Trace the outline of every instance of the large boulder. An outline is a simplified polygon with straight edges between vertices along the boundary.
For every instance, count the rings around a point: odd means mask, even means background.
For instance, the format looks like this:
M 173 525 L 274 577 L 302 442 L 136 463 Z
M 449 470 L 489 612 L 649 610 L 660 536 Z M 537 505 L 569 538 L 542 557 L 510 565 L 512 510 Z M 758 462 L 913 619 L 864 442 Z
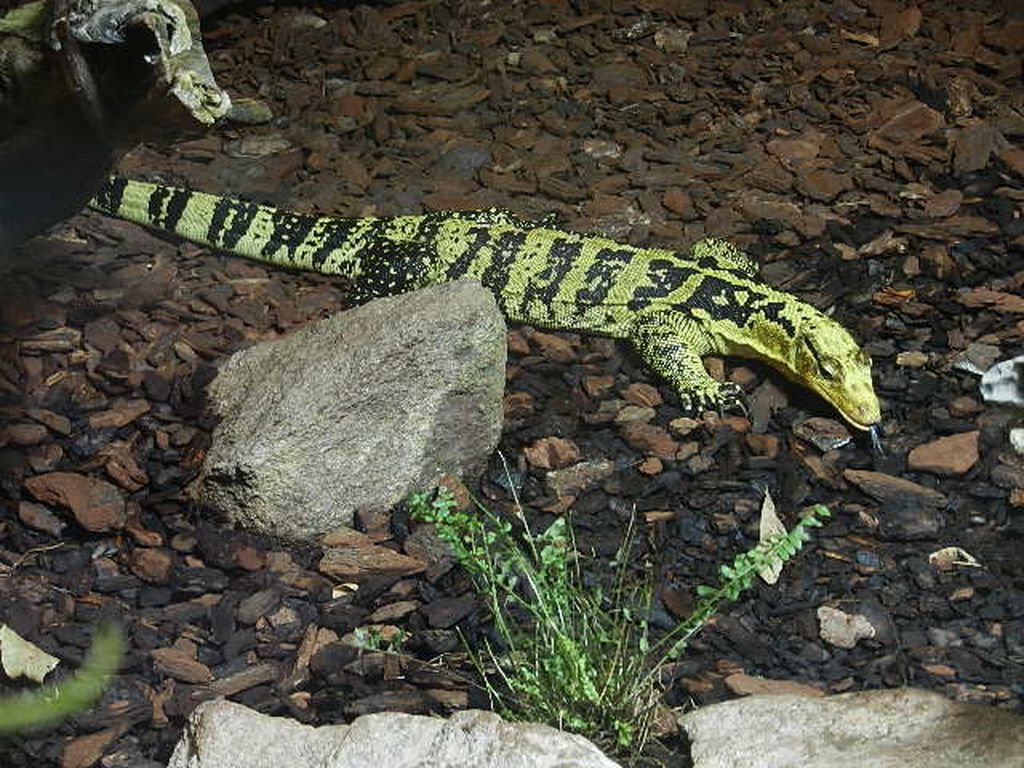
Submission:
M 397 713 L 380 713 L 361 716 L 349 725 L 311 727 L 287 719 L 267 716 L 228 701 L 205 701 L 193 712 L 168 764 L 168 768 L 362 768 L 480 768 L 614 768 L 618 767 L 585 738 L 556 730 L 550 726 L 528 723 L 507 723 L 494 713 L 475 710 L 459 711 L 447 719 Z
M 389 509 L 413 491 L 428 487 L 444 473 L 468 476 L 481 471 L 500 437 L 506 354 L 505 323 L 491 294 L 475 282 L 463 281 L 378 300 L 313 324 L 286 338 L 260 344 L 230 357 L 210 387 L 212 410 L 220 417 L 199 483 L 198 500 L 250 529 L 298 539 L 310 539 L 336 527 L 351 525 L 355 511 Z
M 679 719 L 689 737 L 694 768 L 777 768 L 784 765 L 805 768 L 833 768 L 849 764 L 879 768 L 964 768 L 971 766 L 990 768 L 1019 768 L 1024 765 L 1024 717 L 998 709 L 952 701 L 934 692 L 908 689 L 855 692 L 821 699 L 789 695 L 768 696 L 758 695 L 701 708 Z

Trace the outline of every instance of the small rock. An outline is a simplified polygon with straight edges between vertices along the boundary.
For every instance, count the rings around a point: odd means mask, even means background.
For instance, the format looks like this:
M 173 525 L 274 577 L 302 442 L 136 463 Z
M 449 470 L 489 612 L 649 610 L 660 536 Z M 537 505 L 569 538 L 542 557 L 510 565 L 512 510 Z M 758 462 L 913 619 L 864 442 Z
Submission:
M 180 682 L 195 684 L 204 684 L 213 680 L 213 675 L 208 667 L 175 646 L 153 649 L 150 654 L 157 672 Z
M 89 768 L 99 762 L 108 746 L 121 734 L 123 729 L 119 727 L 114 727 L 73 738 L 66 742 L 62 748 L 59 766 L 63 768 Z
M 553 436 L 541 438 L 523 449 L 527 462 L 532 466 L 548 470 L 565 468 L 580 460 L 581 454 L 577 445 L 571 440 Z
M 235 614 L 238 622 L 244 625 L 254 625 L 260 617 L 267 615 L 277 606 L 281 598 L 281 592 L 273 586 L 256 592 L 240 601 L 236 608 Z
M 948 499 L 942 493 L 905 479 L 883 473 L 864 470 L 846 469 L 843 474 L 844 478 L 858 487 L 864 492 L 880 501 L 901 504 L 921 504 L 930 508 L 943 509 L 948 506 Z
M 970 396 L 960 396 L 951 401 L 947 405 L 947 410 L 952 417 L 959 418 L 968 418 L 976 415 L 983 410 L 983 406 L 979 402 Z
M 743 673 L 736 673 L 724 678 L 725 685 L 734 693 L 740 696 L 755 695 L 792 695 L 815 698 L 824 696 L 824 692 L 815 686 L 790 680 L 775 680 L 753 676 Z
M 151 407 L 149 401 L 140 399 L 121 401 L 116 402 L 113 407 L 107 410 L 98 412 L 90 415 L 89 420 L 90 427 L 94 429 L 119 428 L 132 422 L 149 411 Z
M 619 431 L 625 441 L 636 450 L 666 460 L 675 459 L 680 445 L 663 429 L 654 425 L 637 422 L 632 422 L 620 425 Z
M 663 462 L 656 457 L 646 457 L 637 467 L 638 471 L 647 476 L 653 476 L 661 473 L 664 468 Z
M 746 435 L 745 439 L 748 446 L 754 454 L 763 456 L 769 459 L 773 459 L 778 456 L 779 448 L 779 441 L 777 437 L 767 434 L 755 434 L 751 433 Z
M 538 347 L 542 355 L 550 361 L 562 364 L 572 363 L 576 357 L 576 351 L 568 340 L 561 336 L 540 331 L 534 331 L 529 340 Z
M 37 445 L 45 440 L 48 434 L 47 428 L 41 424 L 31 423 L 15 423 L 5 428 L 0 436 L 0 445 L 5 441 L 12 445 L 26 447 Z
M 382 606 L 376 610 L 366 618 L 366 623 L 376 624 L 383 623 L 387 624 L 396 622 L 401 620 L 413 613 L 420 607 L 420 602 L 413 600 L 398 601 Z
M 534 411 L 534 400 L 533 396 L 525 392 L 512 392 L 505 396 L 503 402 L 503 411 L 506 419 L 521 418 L 528 416 Z
M 19 501 L 17 510 L 19 520 L 29 527 L 43 532 L 55 537 L 59 537 L 67 525 L 43 505 L 27 501 Z
M 545 478 L 545 482 L 548 493 L 557 497 L 576 496 L 592 488 L 605 479 L 611 476 L 615 470 L 614 462 L 604 459 L 585 461 L 564 469 L 555 470 L 548 473 Z
M 398 553 L 393 550 L 373 543 L 369 537 L 351 529 L 340 529 L 323 536 L 322 543 L 324 552 L 317 569 L 323 574 L 344 580 L 355 580 L 384 576 L 401 577 L 421 572 L 427 568 L 423 561 Z
M 674 419 L 669 422 L 669 429 L 674 433 L 682 437 L 686 436 L 702 425 L 702 421 L 688 417 L 680 417 Z
M 916 447 L 908 454 L 908 467 L 912 470 L 929 472 L 941 475 L 962 475 L 971 469 L 979 460 L 979 431 L 972 431 L 944 437 Z
M 691 197 L 687 192 L 678 187 L 671 187 L 662 195 L 662 205 L 668 210 L 674 213 L 681 218 L 689 220 L 695 217 L 696 213 Z
M 420 610 L 426 617 L 431 627 L 438 629 L 448 629 L 470 614 L 476 608 L 476 599 L 474 593 L 467 593 L 457 597 L 443 597 L 426 604 Z
M 44 425 L 51 430 L 65 436 L 70 436 L 71 432 L 71 424 L 69 419 L 62 415 L 52 411 L 44 409 L 27 409 L 26 415 Z
M 963 200 L 963 193 L 956 189 L 948 189 L 935 195 L 928 199 L 925 205 L 925 215 L 931 218 L 946 218 L 956 213 L 960 206 Z
M 130 560 L 130 570 L 137 576 L 147 582 L 157 584 L 164 584 L 168 582 L 172 573 L 174 564 L 174 556 L 170 551 L 160 548 L 139 547 L 133 551 Z
M 104 532 L 123 528 L 127 520 L 125 501 L 116 487 L 104 481 L 71 472 L 52 472 L 28 478 L 25 482 L 25 488 L 38 500 L 46 504 L 56 504 L 70 508 L 79 524 L 89 532 Z
M 660 391 L 655 387 L 649 384 L 638 382 L 631 384 L 620 392 L 623 399 L 634 405 L 649 408 L 654 408 L 661 404 L 663 401 Z
M 601 397 L 611 390 L 615 382 L 614 376 L 610 375 L 604 375 L 600 376 L 588 376 L 583 379 L 582 384 L 584 392 L 590 397 L 594 398 Z
M 655 419 L 656 413 L 653 408 L 633 404 L 624 406 L 615 417 L 615 422 L 621 424 L 636 422 L 641 423 L 647 423 Z
M 929 362 L 929 357 L 926 353 L 919 351 L 901 351 L 896 358 L 896 364 L 901 367 L 905 367 L 913 369 L 918 369 L 924 367 Z
M 841 174 L 823 169 L 800 168 L 797 175 L 797 186 L 801 193 L 810 198 L 822 202 L 831 202 L 843 192 L 853 188 L 853 181 L 849 174 Z
M 827 642 L 838 647 L 849 649 L 854 647 L 860 639 L 875 637 L 875 628 L 867 618 L 858 614 L 849 614 L 829 606 L 820 606 L 817 611 L 817 615 L 820 625 L 820 637 Z
M 848 429 L 842 424 L 832 419 L 821 417 L 812 417 L 803 420 L 794 425 L 793 432 L 799 438 L 812 444 L 823 452 L 834 450 L 849 444 L 852 438 Z

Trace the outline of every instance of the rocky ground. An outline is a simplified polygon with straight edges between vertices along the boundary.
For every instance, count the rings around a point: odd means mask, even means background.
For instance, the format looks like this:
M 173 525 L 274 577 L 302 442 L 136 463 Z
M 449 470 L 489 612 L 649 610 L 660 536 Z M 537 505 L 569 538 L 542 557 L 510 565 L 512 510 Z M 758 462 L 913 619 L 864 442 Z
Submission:
M 612 553 L 634 508 L 646 524 L 637 557 L 653 564 L 660 584 L 656 620 L 666 626 L 689 610 L 693 585 L 711 580 L 719 563 L 755 543 L 761 495 L 768 488 L 786 519 L 811 502 L 828 504 L 835 517 L 772 587 L 760 585 L 715 621 L 673 671 L 667 698 L 672 705 L 702 705 L 763 688 L 831 692 L 910 685 L 1013 710 L 1024 708 L 1024 461 L 1007 440 L 1021 413 L 981 403 L 976 372 L 1024 351 L 1024 16 L 1013 2 L 700 2 L 411 2 L 251 5 L 206 20 L 206 44 L 220 83 L 234 95 L 259 97 L 274 111 L 268 124 L 228 127 L 166 149 L 141 148 L 124 161 L 122 171 L 300 209 L 356 216 L 497 205 L 527 217 L 554 212 L 569 226 L 643 244 L 679 246 L 707 233 L 729 237 L 760 260 L 763 278 L 835 313 L 867 345 L 884 411 L 885 453 L 877 456 L 862 435 L 840 448 L 844 431 L 826 405 L 753 363 L 709 361 L 713 371 L 743 385 L 751 402 L 747 416 L 683 418 L 675 397 L 618 342 L 522 327 L 510 328 L 503 456 L 472 489 L 494 509 L 509 509 L 514 484 L 532 521 L 571 511 L 581 546 L 599 564 Z M 264 711 L 324 724 L 383 709 L 444 713 L 482 701 L 459 673 L 457 627 L 473 631 L 481 619 L 465 578 L 456 571 L 367 579 L 353 596 L 318 570 L 318 551 L 231 530 L 190 503 L 188 489 L 210 443 L 202 392 L 227 354 L 347 307 L 341 286 L 319 277 L 283 273 L 152 236 L 132 226 L 85 213 L 0 265 L 0 620 L 74 666 L 99 618 L 116 617 L 126 629 L 131 648 L 121 674 L 99 708 L 52 733 L 0 745 L 3 765 L 121 766 L 165 763 L 185 717 L 202 699 L 221 694 Z M 359 520 L 371 543 L 429 559 L 400 510 Z M 384 638 L 403 631 L 402 657 L 357 651 L 336 639 L 371 625 Z M 948 545 L 962 547 L 979 566 L 936 565 L 929 555 Z

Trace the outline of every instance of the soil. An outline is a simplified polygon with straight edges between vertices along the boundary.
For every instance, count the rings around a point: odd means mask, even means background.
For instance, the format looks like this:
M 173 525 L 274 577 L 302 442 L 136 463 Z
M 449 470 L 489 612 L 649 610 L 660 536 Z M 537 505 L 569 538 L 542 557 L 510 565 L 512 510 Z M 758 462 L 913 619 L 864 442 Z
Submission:
M 219 81 L 233 95 L 263 99 L 274 112 L 270 123 L 228 126 L 166 148 L 141 147 L 122 162 L 122 172 L 307 211 L 357 216 L 499 206 L 526 218 L 555 213 L 566 226 L 643 245 L 680 246 L 708 233 L 730 238 L 759 261 L 764 279 L 834 313 L 871 352 L 884 413 L 882 454 L 860 433 L 846 445 L 830 407 L 761 366 L 740 360 L 709 360 L 709 369 L 744 386 L 750 414 L 683 419 L 676 396 L 619 342 L 517 326 L 510 328 L 505 432 L 489 473 L 467 485 L 492 509 L 508 512 L 514 486 L 532 525 L 571 513 L 581 549 L 598 569 L 614 554 L 631 514 L 643 521 L 636 567 L 652 567 L 659 588 L 653 620 L 665 628 L 687 614 L 696 584 L 713 582 L 719 564 L 756 543 L 762 497 L 767 489 L 788 524 L 809 504 L 827 504 L 834 516 L 772 586 L 760 583 L 713 622 L 672 669 L 665 700 L 672 706 L 700 706 L 762 688 L 835 692 L 899 686 L 930 688 L 956 699 L 1024 711 L 1024 460 L 1008 442 L 1023 413 L 980 401 L 977 372 L 1024 351 L 1024 12 L 1013 2 L 726 2 L 681 1 L 500 3 L 408 1 L 370 4 L 260 4 L 225 7 L 205 21 L 206 46 Z M 20 736 L 0 746 L 5 766 L 149 766 L 165 763 L 189 712 L 203 699 L 223 694 L 265 712 L 326 724 L 385 709 L 439 713 L 487 703 L 467 681 L 456 629 L 474 632 L 484 620 L 460 571 L 436 567 L 420 577 L 364 580 L 353 594 L 317 572 L 318 551 L 233 530 L 190 502 L 189 489 L 211 438 L 201 390 L 228 354 L 348 307 L 342 286 L 320 276 L 290 274 L 154 236 L 132 226 L 84 212 L 0 265 L 0 620 L 74 668 L 102 618 L 121 622 L 130 645 L 121 673 L 98 707 L 49 733 Z M 429 546 L 400 510 L 358 521 L 374 541 L 415 556 Z M 385 637 L 402 630 L 401 656 L 355 650 L 335 639 L 371 624 Z M 821 606 L 864 618 L 856 644 L 822 638 Z M 939 567 L 929 555 L 949 545 L 963 548 L 979 565 Z M 593 462 L 591 483 L 551 473 L 578 460 Z M 667 733 L 663 760 L 683 763 L 686 748 Z

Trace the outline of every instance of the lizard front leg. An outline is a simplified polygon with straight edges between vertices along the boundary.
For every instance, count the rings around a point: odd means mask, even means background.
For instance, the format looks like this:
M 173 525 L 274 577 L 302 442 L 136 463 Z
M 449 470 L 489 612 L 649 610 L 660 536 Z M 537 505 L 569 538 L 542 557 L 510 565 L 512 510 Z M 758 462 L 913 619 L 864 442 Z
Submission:
M 708 374 L 702 362 L 702 356 L 716 353 L 711 340 L 697 321 L 677 312 L 662 311 L 641 315 L 633 324 L 629 337 L 640 356 L 649 367 L 668 381 L 677 390 L 683 409 L 695 414 L 707 410 L 720 411 L 746 411 L 740 387 L 733 383 L 717 381 Z

